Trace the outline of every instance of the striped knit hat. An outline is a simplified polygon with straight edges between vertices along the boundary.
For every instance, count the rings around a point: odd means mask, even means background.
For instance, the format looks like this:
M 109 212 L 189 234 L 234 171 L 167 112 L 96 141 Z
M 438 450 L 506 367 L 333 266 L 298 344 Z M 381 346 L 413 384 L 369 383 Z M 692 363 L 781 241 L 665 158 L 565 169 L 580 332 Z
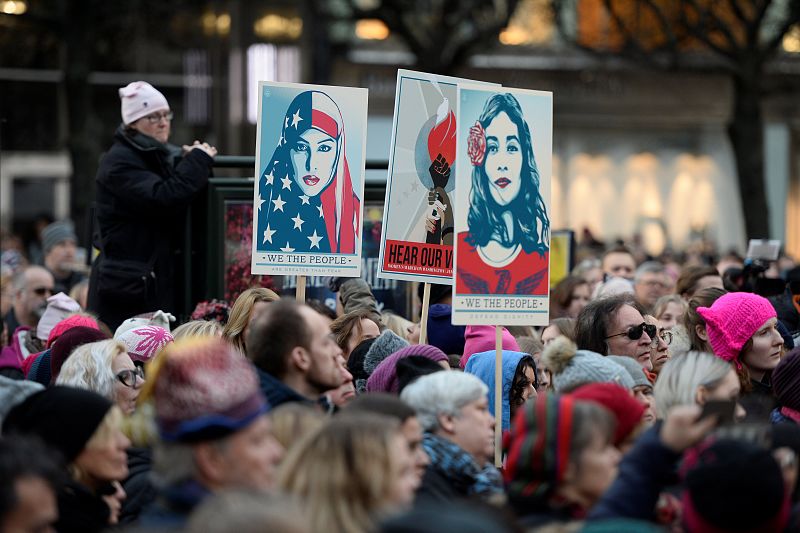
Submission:
M 574 400 L 571 396 L 563 395 L 542 394 L 533 402 L 529 402 L 516 415 L 513 422 L 510 439 L 505 451 L 508 456 L 504 475 L 509 498 L 514 499 L 533 499 L 542 501 L 549 500 L 563 480 L 568 465 L 571 446 L 571 434 Z

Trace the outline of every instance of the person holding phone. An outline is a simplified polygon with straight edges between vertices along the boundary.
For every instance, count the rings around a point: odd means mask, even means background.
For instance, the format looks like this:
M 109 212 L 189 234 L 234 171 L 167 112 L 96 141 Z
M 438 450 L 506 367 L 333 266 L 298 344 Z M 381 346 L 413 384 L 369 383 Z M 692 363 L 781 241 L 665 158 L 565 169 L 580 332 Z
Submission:
M 695 351 L 691 351 L 686 354 L 669 360 L 662 369 L 654 387 L 656 415 L 658 419 L 663 419 L 672 408 L 681 405 L 697 405 L 703 408 L 709 403 L 720 402 L 732 404 L 731 416 L 722 416 L 720 422 L 740 421 L 746 416 L 746 412 L 739 402 L 741 387 L 736 371 L 729 363 L 709 353 Z M 720 415 L 726 409 L 719 407 L 709 407 L 709 412 L 715 409 Z

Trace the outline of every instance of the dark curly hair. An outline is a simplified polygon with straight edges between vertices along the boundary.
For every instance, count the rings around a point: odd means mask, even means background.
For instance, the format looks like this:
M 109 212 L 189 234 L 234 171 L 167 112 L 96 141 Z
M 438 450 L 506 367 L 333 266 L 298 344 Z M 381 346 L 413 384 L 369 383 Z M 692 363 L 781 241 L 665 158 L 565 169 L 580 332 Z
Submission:
M 517 408 L 525 403 L 523 396 L 524 392 L 531 383 L 525 373 L 526 369 L 532 369 L 534 378 L 533 386 L 537 390 L 539 387 L 535 362 L 532 356 L 526 355 L 520 359 L 517 365 L 513 379 L 509 396 L 509 401 L 512 419 Z

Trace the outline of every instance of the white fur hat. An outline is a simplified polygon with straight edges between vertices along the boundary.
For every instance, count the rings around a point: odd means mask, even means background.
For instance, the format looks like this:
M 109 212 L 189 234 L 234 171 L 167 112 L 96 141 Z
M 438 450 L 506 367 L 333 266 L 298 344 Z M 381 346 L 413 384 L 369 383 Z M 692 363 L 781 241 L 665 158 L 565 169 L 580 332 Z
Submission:
M 119 89 L 119 94 L 121 101 L 121 113 L 124 124 L 128 125 L 145 116 L 160 110 L 170 110 L 169 105 L 164 95 L 147 82 L 141 81 L 137 81 L 129 84 L 125 87 Z

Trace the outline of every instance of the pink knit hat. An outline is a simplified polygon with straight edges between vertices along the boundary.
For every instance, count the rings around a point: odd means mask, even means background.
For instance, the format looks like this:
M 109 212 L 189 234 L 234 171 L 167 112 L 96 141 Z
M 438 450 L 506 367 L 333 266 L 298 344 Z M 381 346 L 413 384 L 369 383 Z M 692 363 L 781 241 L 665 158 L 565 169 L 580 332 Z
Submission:
M 153 325 L 147 325 L 134 328 L 127 331 L 115 339 L 126 346 L 128 354 L 134 362 L 146 362 L 152 358 L 167 344 L 174 341 L 174 339 L 170 332 L 164 328 Z
M 465 368 L 467 362 L 472 355 L 492 350 L 495 350 L 495 326 L 467 326 L 465 336 L 465 341 L 464 352 L 459 362 L 460 368 Z M 521 351 L 515 339 L 507 329 L 503 327 L 502 336 L 502 349 L 517 352 Z
M 397 364 L 400 359 L 412 356 L 421 356 L 436 362 L 448 360 L 447 355 L 441 350 L 434 346 L 426 344 L 419 344 L 405 347 L 390 355 L 379 364 L 367 380 L 366 387 L 367 392 L 384 392 L 398 394 L 400 383 L 397 374 Z
M 118 90 L 121 101 L 121 113 L 124 124 L 128 125 L 143 117 L 160 110 L 169 110 L 169 105 L 164 95 L 147 82 L 141 81 L 136 81 Z
M 68 330 L 77 327 L 88 327 L 99 331 L 99 327 L 97 321 L 92 317 L 84 315 L 72 315 L 58 322 L 52 329 L 47 337 L 46 348 L 50 348 L 57 339 Z
M 726 361 L 736 362 L 737 367 L 741 369 L 741 362 L 737 360 L 743 346 L 764 324 L 768 320 L 777 316 L 774 308 L 767 299 L 751 293 L 743 292 L 732 292 L 724 295 L 715 301 L 710 308 L 700 306 L 697 311 L 705 321 L 708 338 L 715 355 Z

